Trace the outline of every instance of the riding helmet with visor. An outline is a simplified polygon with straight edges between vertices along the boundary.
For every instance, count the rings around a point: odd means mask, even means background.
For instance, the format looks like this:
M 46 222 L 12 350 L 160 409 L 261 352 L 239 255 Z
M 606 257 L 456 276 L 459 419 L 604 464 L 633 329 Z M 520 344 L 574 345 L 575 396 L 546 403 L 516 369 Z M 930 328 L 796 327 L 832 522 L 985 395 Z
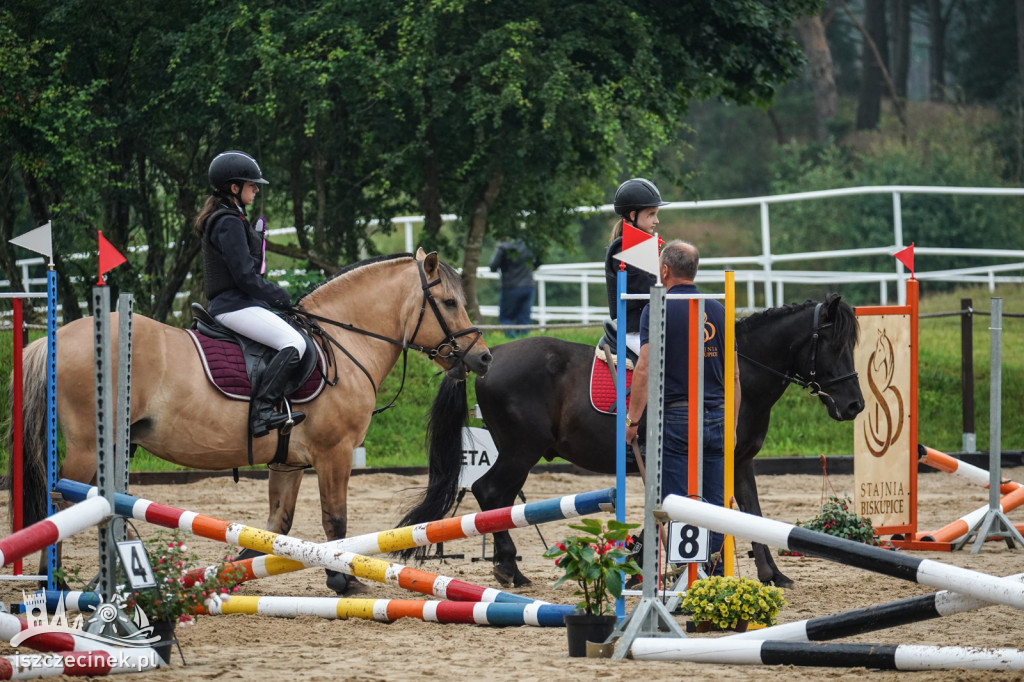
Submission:
M 231 183 L 240 184 L 247 182 L 251 182 L 264 185 L 269 184 L 267 180 L 263 178 L 260 167 L 253 157 L 241 151 L 225 151 L 214 158 L 210 164 L 208 174 L 210 183 L 214 188 L 224 191 L 229 191 Z
M 669 203 L 662 200 L 660 193 L 656 186 L 648 180 L 643 178 L 633 178 L 622 183 L 616 191 L 614 199 L 614 211 L 623 218 L 630 219 L 630 214 L 651 207 L 663 206 Z

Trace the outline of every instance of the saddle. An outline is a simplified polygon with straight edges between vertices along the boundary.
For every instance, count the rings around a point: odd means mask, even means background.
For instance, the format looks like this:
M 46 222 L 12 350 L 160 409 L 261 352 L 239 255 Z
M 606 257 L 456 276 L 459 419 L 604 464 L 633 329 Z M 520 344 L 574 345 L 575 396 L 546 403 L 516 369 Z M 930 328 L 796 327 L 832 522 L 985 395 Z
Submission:
M 617 322 L 607 317 L 603 322 L 603 328 L 604 334 L 598 344 L 599 351 L 605 344 L 609 348 L 613 361 L 617 356 Z M 627 368 L 631 369 L 638 360 L 638 355 L 628 348 L 626 349 L 627 363 Z M 601 355 L 603 358 L 603 351 Z
M 220 325 L 199 303 L 191 303 L 191 310 L 193 317 L 191 329 L 187 330 L 197 350 L 207 379 L 225 396 L 233 400 L 250 401 L 252 394 L 252 385 L 257 382 L 265 368 L 278 351 L 240 335 Z M 321 393 L 325 385 L 325 359 L 322 349 L 302 329 L 298 329 L 305 341 L 307 352 L 303 353 L 301 365 L 289 385 L 286 396 L 292 404 L 309 403 Z
M 591 405 L 598 411 L 607 414 L 614 414 L 616 409 L 616 399 L 615 370 L 613 366 L 616 361 L 616 330 L 615 321 L 607 318 L 604 322 L 604 335 L 597 345 L 591 371 L 590 392 Z M 630 397 L 630 392 L 629 388 L 631 384 L 634 364 L 637 356 L 627 349 L 626 372 L 626 404 L 628 409 Z

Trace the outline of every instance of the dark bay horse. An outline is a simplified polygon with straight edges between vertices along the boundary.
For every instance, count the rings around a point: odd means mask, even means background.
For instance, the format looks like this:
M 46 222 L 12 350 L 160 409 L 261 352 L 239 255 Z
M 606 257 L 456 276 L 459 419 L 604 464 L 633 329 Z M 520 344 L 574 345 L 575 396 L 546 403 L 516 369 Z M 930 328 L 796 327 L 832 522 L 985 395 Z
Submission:
M 328 540 L 347 536 L 347 496 L 353 449 L 364 440 L 376 402 L 376 391 L 405 349 L 421 350 L 451 375 L 463 381 L 470 371 L 485 374 L 491 360 L 490 351 L 468 318 L 460 276 L 454 269 L 421 250 L 417 253 L 378 257 L 349 266 L 305 295 L 298 303 L 309 313 L 318 317 L 335 350 L 335 366 L 326 373 L 338 380 L 304 408 L 308 418 L 291 432 L 288 465 L 311 465 L 318 473 L 323 526 Z M 247 465 L 247 402 L 226 399 L 207 381 L 198 355 L 187 332 L 138 315 L 133 316 L 130 441 L 167 461 L 192 468 L 222 470 Z M 67 324 L 57 332 L 57 412 L 66 447 L 61 476 L 83 482 L 92 482 L 96 469 L 93 320 L 88 318 Z M 31 344 L 24 352 L 25 451 L 25 489 L 26 526 L 46 516 L 45 447 L 46 346 L 44 338 Z M 301 472 L 271 476 L 269 530 L 286 534 L 290 528 Z M 252 440 L 254 463 L 270 463 L 277 445 L 277 436 Z M 359 583 L 329 572 L 328 584 L 338 593 L 359 589 Z M 111 322 L 113 366 L 117 366 L 117 320 Z
M 489 471 L 471 486 L 482 511 L 512 505 L 533 466 L 542 458 L 561 457 L 589 471 L 615 473 L 615 417 L 593 409 L 588 392 L 595 347 L 547 337 L 534 337 L 495 346 L 491 371 L 476 380 L 476 395 L 483 417 L 500 455 Z M 770 410 L 791 383 L 798 383 L 820 399 L 834 421 L 851 420 L 865 407 L 852 357 L 859 329 L 852 308 L 833 293 L 821 304 L 812 301 L 766 310 L 736 322 L 742 396 L 735 444 L 735 496 L 742 510 L 761 515 L 752 461 L 762 445 L 769 426 Z M 443 518 L 456 500 L 461 458 L 461 440 L 454 441 L 446 421 L 463 419 L 466 392 L 455 382 L 445 381 L 432 409 L 431 427 L 438 430 L 431 438 L 429 483 L 421 502 L 400 522 L 400 526 Z M 507 531 L 494 534 L 494 574 L 501 584 L 519 586 L 530 583 L 515 564 L 516 549 Z M 754 554 L 759 580 L 785 586 L 792 582 L 779 571 L 767 546 L 754 543 Z M 633 456 L 627 456 L 631 471 L 637 471 Z

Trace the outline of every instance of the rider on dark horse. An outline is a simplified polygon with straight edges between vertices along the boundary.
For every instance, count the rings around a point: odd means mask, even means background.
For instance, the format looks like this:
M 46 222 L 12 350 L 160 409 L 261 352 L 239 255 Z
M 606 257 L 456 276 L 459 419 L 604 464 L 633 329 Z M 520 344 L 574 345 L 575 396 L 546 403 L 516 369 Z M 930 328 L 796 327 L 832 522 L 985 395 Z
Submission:
M 252 204 L 261 185 L 270 184 L 263 177 L 259 166 L 253 157 L 241 151 L 226 151 L 215 157 L 209 167 L 209 181 L 213 188 L 195 221 L 195 231 L 202 243 L 204 288 L 210 314 L 224 327 L 279 351 L 267 367 L 261 381 L 254 387 L 251 428 L 253 437 L 260 437 L 286 426 L 290 429 L 304 419 L 304 413 L 293 411 L 279 412 L 276 408 L 282 401 L 289 378 L 299 366 L 307 345 L 302 335 L 270 309 L 288 309 L 291 305 L 290 293 L 263 277 L 263 237 L 250 225 L 245 208 Z
M 621 183 L 614 196 L 614 209 L 621 219 L 616 222 L 611 241 L 606 251 L 605 270 L 608 305 L 611 319 L 615 320 L 617 316 L 617 274 L 623 262 L 613 258 L 622 251 L 623 221 L 649 234 L 653 234 L 659 222 L 658 215 L 659 208 L 669 203 L 662 200 L 659 190 L 651 181 L 641 178 L 634 178 Z M 626 300 L 626 332 L 627 348 L 636 356 L 640 351 L 640 318 L 647 301 L 641 300 Z M 625 265 L 627 294 L 648 294 L 656 279 L 654 275 L 631 265 Z

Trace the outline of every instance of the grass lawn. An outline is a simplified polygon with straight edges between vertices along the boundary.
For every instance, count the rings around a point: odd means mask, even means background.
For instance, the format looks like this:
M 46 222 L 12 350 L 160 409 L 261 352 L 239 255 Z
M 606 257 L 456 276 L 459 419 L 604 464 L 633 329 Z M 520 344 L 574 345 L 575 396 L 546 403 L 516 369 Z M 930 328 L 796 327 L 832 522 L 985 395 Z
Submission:
M 960 316 L 920 319 L 919 380 L 919 441 L 925 445 L 950 453 L 962 450 Z M 367 467 L 422 466 L 426 464 L 424 441 L 426 415 L 441 380 L 436 367 L 418 354 L 410 353 L 405 386 L 396 406 L 374 418 L 366 438 Z M 820 402 L 793 386 L 773 409 L 771 426 L 761 456 L 850 454 L 853 446 L 853 424 L 832 422 Z M 1009 417 L 1015 406 L 1024 404 L 1024 319 L 1014 316 L 1024 314 L 1024 289 L 1007 285 L 994 294 L 1003 298 L 1002 367 L 1002 450 L 1024 450 L 1024 422 Z M 975 417 L 978 450 L 986 450 L 989 442 L 989 317 L 978 313 L 973 318 Z M 961 298 L 972 298 L 975 310 L 987 312 L 991 308 L 989 291 L 982 287 L 931 295 L 922 283 L 921 314 L 959 312 Z M 599 327 L 550 330 L 547 334 L 585 343 L 596 343 L 601 333 Z M 168 470 L 176 467 L 141 451 L 132 461 L 132 471 Z M 378 405 L 385 405 L 398 390 L 402 367 L 397 367 L 378 390 Z M 0 369 L 7 378 L 11 376 L 11 333 L 0 334 Z M 487 332 L 484 340 L 492 346 L 508 341 L 501 332 Z M 10 414 L 8 391 L 2 393 L 0 408 L 7 422 Z M 5 468 L 10 439 L 5 439 L 1 455 Z M 470 381 L 470 406 L 476 401 Z

